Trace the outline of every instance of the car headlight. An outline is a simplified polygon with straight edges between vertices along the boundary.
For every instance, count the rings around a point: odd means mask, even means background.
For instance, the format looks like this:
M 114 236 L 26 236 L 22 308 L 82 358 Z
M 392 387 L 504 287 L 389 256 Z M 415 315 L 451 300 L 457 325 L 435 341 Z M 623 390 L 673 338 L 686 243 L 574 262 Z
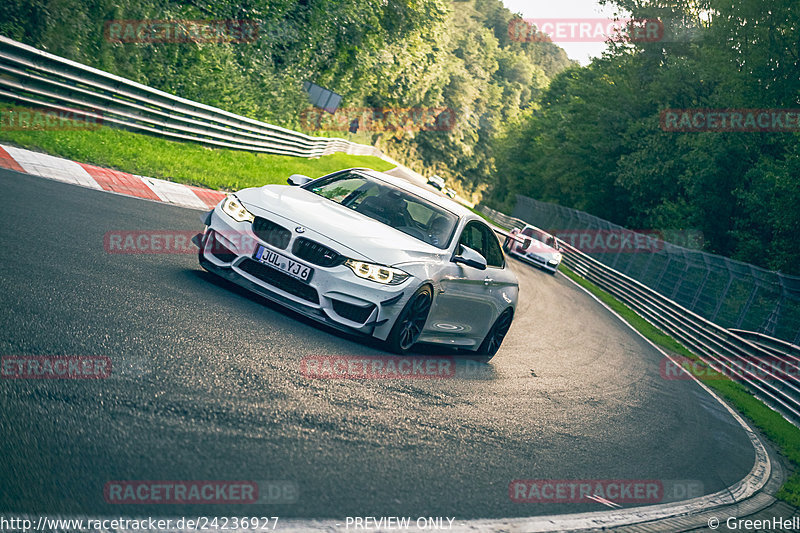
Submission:
M 222 210 L 238 222 L 254 222 L 254 215 L 246 209 L 235 195 L 230 194 L 226 198 L 222 205 Z
M 344 262 L 355 274 L 356 276 L 376 282 L 391 285 L 397 285 L 405 281 L 410 275 L 402 270 L 382 265 L 349 259 Z
M 553 257 L 554 260 L 560 262 L 562 259 L 562 254 L 560 253 L 555 253 Z

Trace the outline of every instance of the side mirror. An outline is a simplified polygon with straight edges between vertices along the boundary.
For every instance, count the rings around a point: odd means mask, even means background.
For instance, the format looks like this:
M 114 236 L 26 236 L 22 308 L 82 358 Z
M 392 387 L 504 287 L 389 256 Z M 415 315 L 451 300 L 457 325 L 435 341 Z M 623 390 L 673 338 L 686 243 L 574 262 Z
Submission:
M 466 246 L 460 245 L 460 253 L 454 256 L 451 260 L 455 263 L 460 263 L 481 270 L 485 270 L 487 267 L 487 261 L 480 253 Z
M 290 185 L 297 186 L 301 186 L 313 180 L 311 178 L 301 174 L 294 174 L 289 177 L 287 181 Z
M 532 242 L 530 238 L 526 238 L 523 240 L 522 247 L 523 249 L 527 249 L 530 247 L 531 243 Z

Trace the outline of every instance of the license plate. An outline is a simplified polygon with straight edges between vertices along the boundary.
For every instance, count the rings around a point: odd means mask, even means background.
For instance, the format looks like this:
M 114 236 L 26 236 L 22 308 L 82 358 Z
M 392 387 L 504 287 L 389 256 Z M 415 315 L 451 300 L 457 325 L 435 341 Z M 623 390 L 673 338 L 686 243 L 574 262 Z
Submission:
M 283 255 L 268 249 L 263 246 L 259 245 L 254 256 L 256 260 L 261 263 L 276 269 L 296 278 L 306 282 L 310 279 L 313 273 L 313 269 L 290 259 Z

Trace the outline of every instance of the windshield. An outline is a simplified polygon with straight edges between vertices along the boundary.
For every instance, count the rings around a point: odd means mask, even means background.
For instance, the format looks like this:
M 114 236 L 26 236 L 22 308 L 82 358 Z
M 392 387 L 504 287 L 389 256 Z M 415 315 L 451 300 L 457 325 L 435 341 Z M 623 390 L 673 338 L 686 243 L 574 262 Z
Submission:
M 521 232 L 522 234 L 545 244 L 550 247 L 555 248 L 557 244 L 555 238 L 551 235 L 540 230 L 536 230 L 530 227 L 527 227 Z
M 363 174 L 347 173 L 313 181 L 303 187 L 323 197 L 385 224 L 422 241 L 441 249 L 446 248 L 449 244 L 458 220 L 456 215 L 435 204 L 388 183 Z

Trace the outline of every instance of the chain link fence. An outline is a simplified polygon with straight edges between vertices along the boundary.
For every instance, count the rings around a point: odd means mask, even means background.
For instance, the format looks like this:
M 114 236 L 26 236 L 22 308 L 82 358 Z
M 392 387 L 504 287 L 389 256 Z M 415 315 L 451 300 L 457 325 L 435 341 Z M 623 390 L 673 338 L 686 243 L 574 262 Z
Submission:
M 696 232 L 636 233 L 605 220 L 580 211 L 518 195 L 512 216 L 526 221 L 559 237 L 606 265 L 640 282 L 712 322 L 724 327 L 757 332 L 795 344 L 800 344 L 800 277 L 784 275 L 720 256 L 700 251 L 701 236 Z M 644 246 L 622 247 L 607 246 L 609 242 L 621 241 L 646 243 Z M 681 247 L 665 240 L 686 244 Z M 598 246 L 596 241 L 602 241 L 604 245 Z

